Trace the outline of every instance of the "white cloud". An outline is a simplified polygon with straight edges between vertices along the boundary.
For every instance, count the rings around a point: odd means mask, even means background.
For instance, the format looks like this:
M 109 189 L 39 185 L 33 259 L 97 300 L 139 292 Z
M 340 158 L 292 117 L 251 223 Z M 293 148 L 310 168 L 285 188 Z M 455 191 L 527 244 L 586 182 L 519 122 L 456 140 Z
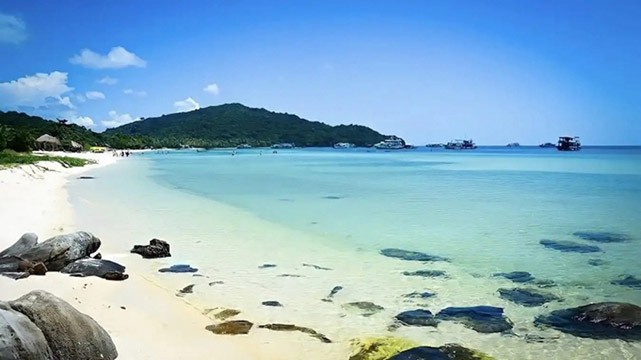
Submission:
M 176 107 L 179 112 L 186 112 L 196 110 L 200 108 L 200 106 L 193 98 L 189 97 L 187 99 L 174 102 L 174 106 Z
M 102 123 L 105 127 L 110 128 L 117 127 L 129 123 L 139 120 L 138 118 L 133 118 L 129 113 L 122 114 L 118 114 L 114 109 L 108 113 L 110 119 L 102 121 Z
M 73 107 L 73 105 L 68 97 L 62 97 L 62 95 L 73 90 L 67 83 L 68 78 L 67 73 L 55 71 L 50 73 L 37 73 L 33 75 L 27 76 L 8 82 L 0 83 L 0 103 L 6 106 L 31 106 L 35 107 L 42 106 L 48 106 L 54 103 L 61 104 L 69 107 Z
M 123 47 L 118 46 L 111 49 L 108 54 L 104 55 L 99 54 L 88 49 L 83 49 L 80 54 L 72 57 L 69 61 L 73 64 L 80 65 L 89 68 L 99 69 L 114 68 L 112 69 L 130 67 L 128 66 L 142 67 L 146 67 L 146 62 L 135 54 L 128 51 Z
M 147 96 L 147 92 L 145 91 L 135 91 L 132 89 L 126 89 L 122 91 L 124 92 L 122 93 L 129 95 L 141 97 L 145 97 Z
M 214 83 L 207 85 L 203 90 L 203 91 L 214 95 L 218 95 L 220 91 L 220 90 L 217 84 L 215 83 Z
M 60 104 L 67 107 L 71 109 L 74 109 L 75 107 L 68 96 L 64 97 L 61 97 L 59 100 L 59 104 Z
M 76 100 L 78 103 L 82 103 L 86 102 L 86 100 L 85 96 L 81 94 L 77 94 L 76 96 L 75 94 Z
M 108 76 L 105 76 L 97 81 L 98 83 L 108 85 L 113 85 L 117 84 L 119 80 L 115 78 L 112 78 Z
M 72 122 L 79 125 L 87 127 L 91 127 L 95 126 L 95 123 L 91 117 L 85 116 L 74 116 L 71 118 L 71 122 Z
M 104 93 L 97 91 L 89 91 L 85 93 L 86 98 L 90 100 L 106 99 L 104 98 L 106 98 L 104 94 Z
M 8 43 L 17 44 L 23 41 L 27 38 L 26 30 L 26 26 L 23 20 L 15 16 L 0 13 L 0 43 Z

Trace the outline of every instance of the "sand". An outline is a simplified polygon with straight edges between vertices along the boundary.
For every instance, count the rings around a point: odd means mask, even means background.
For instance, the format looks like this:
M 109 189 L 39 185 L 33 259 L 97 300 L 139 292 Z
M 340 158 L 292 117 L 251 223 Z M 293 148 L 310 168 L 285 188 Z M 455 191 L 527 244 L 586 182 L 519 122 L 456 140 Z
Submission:
M 54 272 L 17 281 L 0 276 L 0 300 L 12 300 L 32 290 L 38 289 L 48 291 L 72 304 L 80 311 L 92 317 L 109 332 L 118 350 L 120 359 L 200 359 L 207 358 L 230 359 L 264 359 L 246 339 L 214 335 L 203 328 L 213 322 L 179 298 L 145 279 L 144 275 L 129 272 L 130 278 L 125 281 L 109 281 L 95 277 L 77 278 Z M 0 217 L 2 224 L 0 231 L 0 250 L 8 247 L 26 232 L 36 232 L 42 241 L 52 236 L 77 230 L 74 224 L 73 213 L 65 186 L 69 180 L 78 177 L 83 172 L 119 161 L 128 160 L 114 157 L 109 153 L 99 154 L 81 153 L 72 156 L 93 159 L 98 163 L 81 168 L 63 168 L 59 163 L 43 162 L 38 164 L 0 170 Z M 108 259 L 110 254 L 102 253 Z

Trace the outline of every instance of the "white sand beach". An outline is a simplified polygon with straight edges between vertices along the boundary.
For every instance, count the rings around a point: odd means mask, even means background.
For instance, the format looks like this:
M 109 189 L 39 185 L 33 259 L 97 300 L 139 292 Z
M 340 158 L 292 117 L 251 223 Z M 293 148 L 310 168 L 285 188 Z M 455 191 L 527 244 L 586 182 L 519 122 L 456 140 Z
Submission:
M 206 317 L 173 295 L 154 285 L 138 274 L 130 272 L 127 281 L 109 281 L 95 277 L 84 278 L 70 277 L 65 274 L 51 272 L 44 276 L 34 276 L 18 281 L 0 276 L 0 292 L 2 300 L 13 300 L 32 290 L 44 290 L 62 298 L 84 313 L 94 318 L 111 336 L 119 352 L 119 359 L 189 359 L 204 358 L 237 359 L 241 360 L 258 358 L 231 338 L 214 336 L 203 328 L 212 323 Z M 75 154 L 71 156 L 93 159 L 98 163 L 80 168 L 63 168 L 60 164 L 48 162 L 0 170 L 0 217 L 2 221 L 2 230 L 0 234 L 0 248 L 6 248 L 16 241 L 24 232 L 36 232 L 42 241 L 52 236 L 77 230 L 74 225 L 73 213 L 65 186 L 68 180 L 88 170 L 107 165 L 119 160 L 109 153 L 99 154 Z M 95 229 L 81 229 L 91 232 Z

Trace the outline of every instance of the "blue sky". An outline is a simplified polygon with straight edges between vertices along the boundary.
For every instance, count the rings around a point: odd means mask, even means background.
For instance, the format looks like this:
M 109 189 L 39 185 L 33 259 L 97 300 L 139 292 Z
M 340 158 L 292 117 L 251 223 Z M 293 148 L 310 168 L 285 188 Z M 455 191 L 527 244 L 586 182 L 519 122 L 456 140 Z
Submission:
M 515 141 L 530 145 L 555 140 L 560 134 L 579 135 L 589 144 L 641 144 L 641 1 L 410 1 L 168 1 L 164 0 L 112 1 L 0 0 L 0 110 L 17 110 L 50 118 L 63 117 L 98 130 L 146 117 L 231 102 L 287 113 L 331 124 L 354 123 L 368 125 L 386 134 L 396 134 L 413 143 L 442 142 L 455 138 L 470 137 L 482 144 L 503 144 Z

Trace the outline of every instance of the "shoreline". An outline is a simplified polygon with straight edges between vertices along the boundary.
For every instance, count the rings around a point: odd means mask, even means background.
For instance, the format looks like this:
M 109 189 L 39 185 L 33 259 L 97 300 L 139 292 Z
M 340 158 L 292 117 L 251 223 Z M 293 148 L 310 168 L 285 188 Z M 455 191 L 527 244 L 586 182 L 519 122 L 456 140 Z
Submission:
M 33 276 L 18 281 L 0 276 L 0 287 L 4 300 L 13 300 L 32 290 L 45 290 L 65 300 L 82 312 L 92 317 L 108 332 L 115 344 L 119 354 L 118 359 L 180 359 L 203 358 L 215 353 L 224 355 L 227 360 L 247 360 L 256 358 L 229 337 L 217 337 L 204 329 L 211 321 L 195 309 L 147 279 L 145 275 L 127 271 L 131 277 L 124 281 L 109 281 L 96 277 L 78 278 L 51 271 L 44 276 Z M 23 165 L 0 170 L 0 216 L 4 223 L 0 239 L 0 248 L 7 248 L 26 232 L 35 232 L 41 242 L 53 236 L 79 230 L 90 231 L 100 238 L 99 229 L 79 229 L 74 218 L 74 210 L 70 201 L 67 186 L 75 176 L 124 160 L 109 153 L 96 154 L 88 153 L 71 154 L 65 153 L 47 153 L 94 160 L 98 163 L 76 168 L 64 168 L 61 164 L 53 162 L 41 162 L 36 165 Z M 175 341 L 178 339 L 188 339 L 188 341 Z

